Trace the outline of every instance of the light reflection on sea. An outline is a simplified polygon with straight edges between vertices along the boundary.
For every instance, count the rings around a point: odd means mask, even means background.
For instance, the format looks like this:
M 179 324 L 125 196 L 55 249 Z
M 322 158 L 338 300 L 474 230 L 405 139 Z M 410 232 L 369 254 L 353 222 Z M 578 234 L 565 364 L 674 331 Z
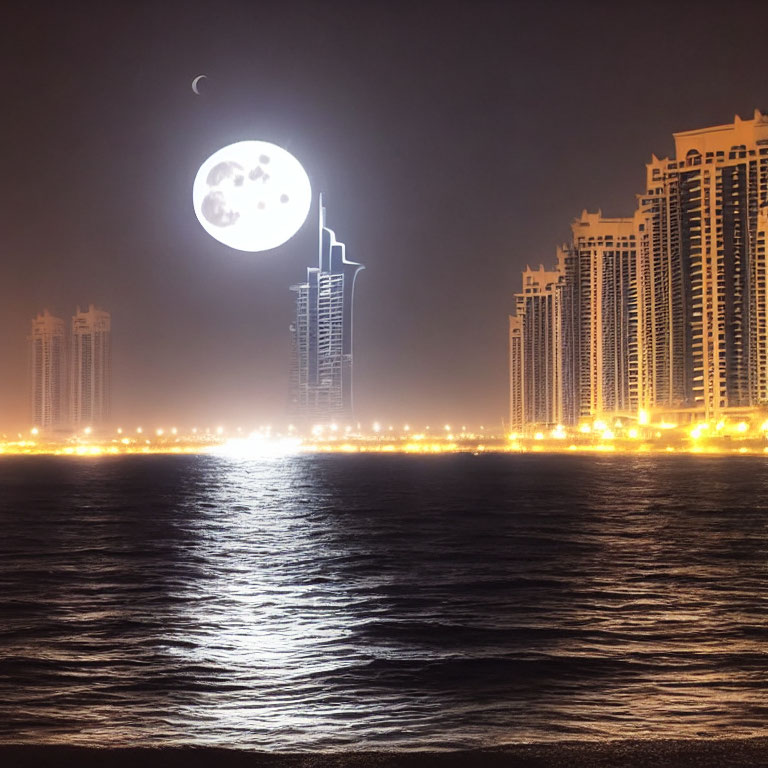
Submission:
M 277 750 L 496 746 L 508 742 L 574 739 L 749 736 L 766 734 L 768 567 L 768 460 L 761 458 L 500 455 L 404 456 L 292 456 L 248 461 L 218 457 L 6 458 L 0 466 L 0 741 L 127 745 L 168 743 L 215 744 Z

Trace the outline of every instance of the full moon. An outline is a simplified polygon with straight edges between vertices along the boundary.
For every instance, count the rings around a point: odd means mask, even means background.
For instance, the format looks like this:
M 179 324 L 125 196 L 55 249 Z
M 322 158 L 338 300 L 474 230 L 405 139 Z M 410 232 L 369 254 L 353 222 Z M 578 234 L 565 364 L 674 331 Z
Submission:
M 236 250 L 255 252 L 273 249 L 283 244 L 296 234 L 306 219 L 311 203 L 311 189 L 309 179 L 304 169 L 295 157 L 280 147 L 269 142 L 252 140 L 235 143 L 218 150 L 203 163 L 198 171 L 193 184 L 193 206 L 198 219 L 205 230 L 218 241 Z

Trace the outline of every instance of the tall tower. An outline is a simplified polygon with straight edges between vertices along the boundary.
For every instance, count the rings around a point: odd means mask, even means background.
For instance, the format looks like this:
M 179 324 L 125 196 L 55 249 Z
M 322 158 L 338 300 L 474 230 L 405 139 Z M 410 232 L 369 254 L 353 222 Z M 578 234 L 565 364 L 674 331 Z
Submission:
M 573 242 L 565 254 L 566 294 L 567 301 L 566 314 L 577 326 L 570 335 L 575 338 L 574 353 L 567 355 L 569 368 L 565 376 L 575 384 L 577 392 L 576 417 L 583 418 L 604 414 L 637 412 L 638 388 L 637 288 L 636 275 L 637 245 L 637 221 L 633 218 L 604 218 L 600 212 L 592 214 L 585 211 L 572 224 Z
M 102 425 L 110 416 L 111 395 L 111 318 L 109 313 L 98 309 L 91 305 L 85 313 L 78 308 L 72 320 L 71 359 L 70 364 L 70 414 L 73 427 Z
M 523 291 L 515 297 L 516 316 L 510 318 L 510 426 L 514 429 L 532 425 L 554 425 L 563 423 L 562 328 L 562 270 L 546 271 L 541 265 L 538 271 L 528 267 L 523 273 Z
M 560 332 L 563 422 L 572 424 L 595 416 L 635 414 L 645 420 L 653 410 L 678 412 L 709 420 L 732 410 L 768 405 L 768 115 L 756 110 L 752 119 L 674 134 L 676 157 L 660 159 L 654 156 L 647 166 L 646 189 L 632 218 L 611 219 L 585 212 L 572 225 L 572 242 L 558 254 L 558 268 L 562 275 L 560 319 L 555 319 L 552 334 Z M 526 314 L 518 297 L 518 318 L 510 325 L 512 358 L 523 361 L 511 372 L 512 424 L 541 418 L 525 409 L 525 398 L 550 389 L 548 368 L 526 368 Z
M 509 315 L 509 369 L 510 377 L 509 402 L 510 406 L 509 421 L 509 426 L 512 431 L 522 430 L 526 425 L 524 415 L 523 374 L 522 326 L 523 318 L 517 315 Z
M 353 304 L 355 278 L 363 265 L 346 260 L 344 243 L 337 242 L 334 232 L 325 225 L 325 210 L 321 195 L 319 201 L 318 266 L 307 268 L 307 282 L 292 286 L 291 290 L 296 292 L 296 320 L 291 326 L 293 340 L 294 362 L 292 376 L 292 410 L 297 417 L 322 423 L 352 418 L 353 402 Z
M 66 420 L 66 334 L 64 321 L 52 315 L 46 310 L 32 321 L 31 332 L 29 337 L 30 353 L 30 389 L 31 415 L 33 426 L 43 431 L 63 427 Z
M 650 318 L 657 321 L 646 325 L 646 343 L 654 348 L 650 381 L 654 388 L 652 398 L 658 405 L 688 405 L 713 418 L 724 408 L 768 403 L 768 343 L 764 322 L 768 295 L 765 241 L 765 211 L 768 206 L 768 115 L 756 111 L 752 120 L 743 120 L 736 116 L 732 124 L 675 133 L 676 158 L 653 159 L 647 166 L 647 189 L 639 201 L 649 235 L 647 252 L 646 299 Z

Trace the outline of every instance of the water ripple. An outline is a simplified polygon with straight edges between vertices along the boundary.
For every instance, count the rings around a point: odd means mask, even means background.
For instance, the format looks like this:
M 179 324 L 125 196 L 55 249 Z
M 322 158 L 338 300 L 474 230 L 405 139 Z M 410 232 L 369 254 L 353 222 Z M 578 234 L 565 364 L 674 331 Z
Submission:
M 208 457 L 2 458 L 0 475 L 0 741 L 59 742 L 106 745 L 215 744 L 281 750 L 401 747 L 459 748 L 566 739 L 751 736 L 766 734 L 768 549 L 768 463 L 763 458 L 492 456 L 311 456 L 253 461 Z

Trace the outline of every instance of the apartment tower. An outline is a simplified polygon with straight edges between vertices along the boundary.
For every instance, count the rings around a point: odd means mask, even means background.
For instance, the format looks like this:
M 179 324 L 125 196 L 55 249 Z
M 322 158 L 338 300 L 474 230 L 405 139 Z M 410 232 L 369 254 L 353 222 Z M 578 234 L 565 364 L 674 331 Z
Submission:
M 72 321 L 71 331 L 70 380 L 70 415 L 72 424 L 75 428 L 101 425 L 109 419 L 111 402 L 111 318 L 109 313 L 90 305 L 88 311 L 81 311 L 79 307 Z
M 636 412 L 638 395 L 636 262 L 637 256 L 637 238 L 636 223 L 633 218 L 604 218 L 600 212 L 590 213 L 583 211 L 582 216 L 572 222 L 572 242 L 564 252 L 562 268 L 567 289 L 563 297 L 567 303 L 566 314 L 573 326 L 568 332 L 572 345 L 567 354 L 566 386 L 573 389 L 567 398 L 570 404 L 568 422 L 606 414 L 627 414 Z
M 756 111 L 752 120 L 741 120 L 737 115 L 732 124 L 675 133 L 675 158 L 653 159 L 647 166 L 646 193 L 638 199 L 646 234 L 640 288 L 643 298 L 643 344 L 652 350 L 645 379 L 649 392 L 645 399 L 654 407 L 690 407 L 712 418 L 723 409 L 768 403 L 768 341 L 766 337 L 766 217 L 768 213 L 768 116 Z
M 66 331 L 64 321 L 46 310 L 33 319 L 29 339 L 29 371 L 31 402 L 31 420 L 34 427 L 45 431 L 64 427 L 66 423 Z
M 558 425 L 563 421 L 562 362 L 563 347 L 561 338 L 562 318 L 562 274 L 561 270 L 547 271 L 541 266 L 537 271 L 528 267 L 523 273 L 523 291 L 515 296 L 515 316 L 510 316 L 510 429 L 522 429 L 527 424 Z
M 645 194 L 639 195 L 637 209 L 631 218 L 610 219 L 585 211 L 572 225 L 572 241 L 559 251 L 557 271 L 561 282 L 560 312 L 552 314 L 549 336 L 560 340 L 563 423 L 572 424 L 597 417 L 637 415 L 655 410 L 685 413 L 691 418 L 713 419 L 728 411 L 768 404 L 768 115 L 756 111 L 750 121 L 737 118 L 730 124 L 674 134 L 675 158 L 653 158 L 647 166 Z M 514 300 L 519 314 L 510 331 L 510 355 L 522 356 L 524 363 L 510 371 L 512 410 L 524 425 L 549 421 L 549 412 L 521 408 L 526 393 L 551 391 L 550 371 L 525 365 L 527 306 L 521 309 L 519 293 Z M 530 269 L 523 273 L 524 287 L 531 280 Z

